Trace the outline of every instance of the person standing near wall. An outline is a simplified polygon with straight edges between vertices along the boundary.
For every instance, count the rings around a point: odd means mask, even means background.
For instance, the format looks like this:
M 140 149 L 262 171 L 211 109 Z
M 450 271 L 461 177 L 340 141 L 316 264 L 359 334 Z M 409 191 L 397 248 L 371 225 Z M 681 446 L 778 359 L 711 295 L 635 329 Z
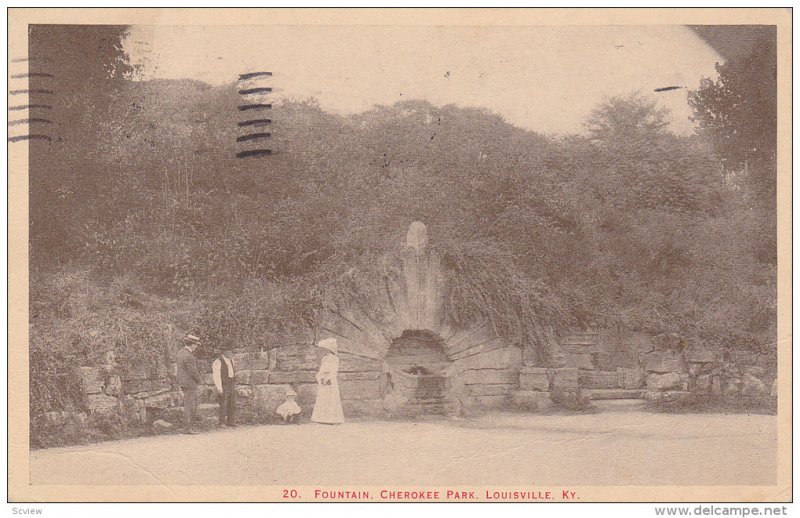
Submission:
M 341 424 L 344 420 L 338 384 L 338 378 L 339 362 L 337 341 L 334 337 L 319 341 L 317 346 L 326 350 L 326 354 L 323 358 L 317 376 L 317 397 L 311 419 L 314 422 L 326 424 Z
M 235 372 L 232 349 L 228 346 L 222 349 L 222 354 L 212 362 L 212 376 L 218 394 L 219 410 L 219 427 L 227 426 L 232 427 L 236 427 L 235 420 L 236 394 Z
M 202 382 L 202 378 L 198 369 L 194 352 L 201 343 L 200 338 L 191 334 L 187 334 L 184 338 L 185 345 L 178 351 L 176 361 L 176 375 L 178 383 L 183 393 L 183 405 L 184 409 L 183 424 L 183 433 L 190 434 L 195 434 L 200 433 L 193 428 L 197 418 L 197 387 Z

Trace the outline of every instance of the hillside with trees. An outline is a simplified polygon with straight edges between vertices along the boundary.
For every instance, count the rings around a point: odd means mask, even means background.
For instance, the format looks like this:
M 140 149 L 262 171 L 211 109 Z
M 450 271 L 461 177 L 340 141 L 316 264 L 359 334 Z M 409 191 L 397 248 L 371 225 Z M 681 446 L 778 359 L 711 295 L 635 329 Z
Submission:
M 65 366 L 82 364 L 111 349 L 123 365 L 163 369 L 182 331 L 199 332 L 212 347 L 228 343 L 237 348 L 270 347 L 280 342 L 311 340 L 320 308 L 375 267 L 374 258 L 397 244 L 412 220 L 423 221 L 450 268 L 465 272 L 469 281 L 455 288 L 449 299 L 455 320 L 481 308 L 494 308 L 497 329 L 531 341 L 569 327 L 599 326 L 679 335 L 686 343 L 774 352 L 776 313 L 775 208 L 754 202 L 753 191 L 728 172 L 740 157 L 727 157 L 708 122 L 690 138 L 669 133 L 667 114 L 638 94 L 609 99 L 589 116 L 584 135 L 548 136 L 514 127 L 495 114 L 480 109 L 407 101 L 349 116 L 327 113 L 312 100 L 278 102 L 270 114 L 273 157 L 236 159 L 238 102 L 235 84 L 215 88 L 196 81 L 134 81 L 123 54 L 112 46 L 111 57 L 97 58 L 104 71 L 70 78 L 70 99 L 62 101 L 58 140 L 32 143 L 30 179 L 31 361 L 32 413 L 67 407 L 75 390 Z M 758 148 L 758 193 L 774 186 L 774 159 Z M 122 29 L 98 29 L 100 40 L 119 38 Z M 86 38 L 73 44 L 97 53 L 96 39 Z M 69 54 L 73 49 L 51 45 L 47 55 Z

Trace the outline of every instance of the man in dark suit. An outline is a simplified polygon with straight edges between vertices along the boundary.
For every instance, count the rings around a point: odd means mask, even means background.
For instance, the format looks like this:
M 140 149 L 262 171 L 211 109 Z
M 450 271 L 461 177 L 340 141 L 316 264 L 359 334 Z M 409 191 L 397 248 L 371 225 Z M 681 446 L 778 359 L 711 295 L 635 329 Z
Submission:
M 176 361 L 176 374 L 178 383 L 184 395 L 184 406 L 183 433 L 190 434 L 196 434 L 200 432 L 194 430 L 193 425 L 197 418 L 197 387 L 202 382 L 202 378 L 197 366 L 197 362 L 193 353 L 201 343 L 199 337 L 188 333 L 184 339 L 185 345 L 178 351 Z

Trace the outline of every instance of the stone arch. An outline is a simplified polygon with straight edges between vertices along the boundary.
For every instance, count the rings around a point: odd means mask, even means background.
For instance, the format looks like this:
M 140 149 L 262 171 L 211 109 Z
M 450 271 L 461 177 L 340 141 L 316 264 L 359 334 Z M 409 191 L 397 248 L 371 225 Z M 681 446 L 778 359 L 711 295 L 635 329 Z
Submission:
M 493 333 L 487 321 L 477 321 L 462 329 L 453 325 L 445 315 L 444 302 L 446 277 L 439 255 L 427 249 L 427 230 L 422 222 L 413 222 L 408 231 L 405 246 L 398 256 L 386 256 L 387 265 L 383 286 L 379 286 L 367 297 L 369 304 L 346 301 L 335 308 L 328 308 L 322 322 L 322 329 L 338 338 L 340 351 L 382 361 L 393 340 L 398 338 L 406 331 L 428 331 L 442 337 L 445 351 L 451 361 L 467 358 L 473 355 L 509 345 L 507 341 Z
M 386 356 L 393 342 L 407 332 L 427 331 L 441 338 L 443 351 L 453 366 L 453 372 L 465 386 L 465 398 L 493 398 L 496 403 L 518 386 L 518 374 L 522 361 L 521 347 L 497 335 L 485 320 L 473 322 L 465 326 L 456 326 L 447 317 L 444 304 L 447 276 L 438 254 L 428 248 L 427 229 L 423 223 L 414 221 L 409 228 L 403 248 L 399 253 L 384 256 L 385 268 L 381 286 L 372 286 L 370 293 L 358 300 L 344 301 L 334 308 L 327 308 L 321 324 L 322 330 L 338 339 L 343 371 L 351 365 L 369 365 L 369 369 L 385 371 Z M 482 405 L 485 401 L 475 401 Z

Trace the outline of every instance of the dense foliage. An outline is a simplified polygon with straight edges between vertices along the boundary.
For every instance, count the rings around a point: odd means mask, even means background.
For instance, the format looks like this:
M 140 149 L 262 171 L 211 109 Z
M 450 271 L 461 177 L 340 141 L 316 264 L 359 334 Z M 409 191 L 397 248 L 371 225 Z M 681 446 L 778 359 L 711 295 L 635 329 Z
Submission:
M 83 358 L 108 347 L 123 352 L 120 358 L 158 358 L 178 329 L 203 334 L 213 346 L 228 342 L 237 347 L 269 347 L 283 340 L 309 340 L 320 308 L 356 275 L 368 276 L 377 256 L 398 244 L 412 220 L 423 221 L 451 271 L 460 273 L 448 300 L 455 321 L 476 312 L 488 314 L 501 333 L 542 346 L 563 326 L 599 325 L 680 334 L 686 341 L 740 348 L 774 347 L 776 291 L 774 254 L 764 252 L 770 230 L 738 185 L 730 181 L 707 139 L 670 134 L 664 113 L 637 95 L 608 100 L 589 117 L 586 136 L 547 137 L 515 127 L 485 110 L 408 101 L 347 117 L 327 113 L 311 100 L 282 102 L 272 111 L 273 156 L 260 159 L 235 159 L 238 112 L 235 86 L 213 87 L 194 81 L 136 81 L 110 74 L 73 87 L 75 103 L 95 106 L 59 128 L 64 140 L 51 144 L 37 143 L 31 169 L 31 315 L 31 356 L 33 362 L 57 362 L 50 353 Z M 102 88 L 104 103 L 94 101 L 95 90 Z M 89 333 L 93 330 L 109 338 L 101 343 Z M 76 293 L 83 293 L 84 304 L 75 307 Z

